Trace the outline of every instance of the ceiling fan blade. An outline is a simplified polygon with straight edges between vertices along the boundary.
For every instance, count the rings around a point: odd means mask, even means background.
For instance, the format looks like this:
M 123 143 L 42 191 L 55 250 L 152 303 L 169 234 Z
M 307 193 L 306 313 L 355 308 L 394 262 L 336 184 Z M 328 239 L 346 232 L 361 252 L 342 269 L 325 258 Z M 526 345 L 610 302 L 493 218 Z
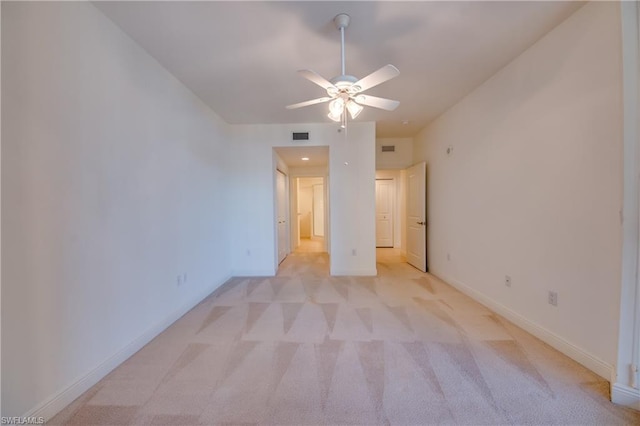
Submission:
M 326 90 L 330 88 L 335 87 L 332 83 L 321 76 L 317 73 L 311 70 L 299 70 L 298 73 L 303 77 L 323 88 Z
M 353 99 L 359 104 L 377 108 L 382 109 L 389 111 L 393 111 L 399 106 L 400 102 L 395 100 L 360 94 Z
M 290 105 L 286 106 L 286 109 L 294 109 L 308 106 L 325 102 L 332 100 L 334 98 L 328 97 L 321 97 L 323 98 L 319 98 Z
M 361 92 L 378 85 L 391 79 L 399 75 L 399 71 L 394 65 L 388 64 L 381 68 L 356 82 L 352 86 L 358 86 L 357 92 Z

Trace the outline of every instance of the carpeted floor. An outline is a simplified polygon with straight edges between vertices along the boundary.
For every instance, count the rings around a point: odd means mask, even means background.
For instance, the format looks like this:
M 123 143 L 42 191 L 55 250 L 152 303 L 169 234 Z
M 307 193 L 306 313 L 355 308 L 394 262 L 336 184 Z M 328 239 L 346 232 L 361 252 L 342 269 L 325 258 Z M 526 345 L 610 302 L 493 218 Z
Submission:
M 605 425 L 640 424 L 640 413 L 613 405 L 608 400 L 608 383 L 586 369 L 434 277 L 414 269 L 393 256 L 379 256 L 378 277 L 329 277 L 326 254 L 304 252 L 289 255 L 276 278 L 233 278 L 54 418 L 48 424 L 90 425 L 95 424 L 209 425 L 218 424 L 388 424 L 411 425 L 434 424 L 548 424 Z

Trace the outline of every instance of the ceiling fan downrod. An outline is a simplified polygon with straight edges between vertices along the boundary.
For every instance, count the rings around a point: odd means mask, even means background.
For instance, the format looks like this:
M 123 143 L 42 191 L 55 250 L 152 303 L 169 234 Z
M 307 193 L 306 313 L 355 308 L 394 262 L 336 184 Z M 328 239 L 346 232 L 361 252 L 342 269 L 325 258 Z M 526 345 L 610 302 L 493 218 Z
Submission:
M 345 28 L 349 27 L 350 20 L 350 16 L 346 14 L 339 14 L 334 18 L 334 22 L 336 26 L 340 31 L 341 37 L 341 74 L 342 76 L 346 75 L 345 58 Z

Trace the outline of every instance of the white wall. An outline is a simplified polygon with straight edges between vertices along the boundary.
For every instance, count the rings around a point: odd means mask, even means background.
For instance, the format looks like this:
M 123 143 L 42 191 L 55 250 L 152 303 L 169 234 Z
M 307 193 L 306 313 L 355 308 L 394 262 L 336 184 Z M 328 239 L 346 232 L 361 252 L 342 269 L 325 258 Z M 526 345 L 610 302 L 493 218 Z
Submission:
M 311 139 L 308 145 L 329 145 L 329 191 L 331 273 L 335 275 L 376 275 L 375 260 L 375 123 L 350 122 L 347 132 L 338 132 L 335 124 L 296 124 L 295 128 L 310 132 Z M 300 142 L 291 141 L 292 125 L 239 125 L 234 127 L 235 143 L 230 162 L 235 165 L 230 176 L 230 205 L 233 209 L 230 215 L 231 224 L 234 234 L 231 246 L 234 275 L 272 275 L 277 271 L 273 260 L 274 219 L 273 214 L 273 172 L 271 164 L 263 159 L 271 157 L 272 147 L 300 146 Z
M 312 186 L 313 200 L 312 227 L 312 236 L 315 238 L 323 238 L 325 234 L 324 218 L 325 214 L 324 207 L 325 202 L 325 198 L 324 183 L 319 183 Z
M 227 245 L 225 146 L 230 139 L 224 123 L 90 3 L 48 3 L 2 2 L 2 316 L 12 320 L 2 322 L 2 415 L 53 414 L 229 277 L 231 270 Z M 187 281 L 178 288 L 177 275 L 187 273 Z
M 380 138 L 376 140 L 376 170 L 391 169 L 404 169 L 413 165 L 413 138 Z M 382 152 L 382 146 L 390 145 L 395 146 L 395 152 Z
M 429 263 L 431 272 L 456 285 L 510 317 L 608 379 L 616 358 L 620 287 L 622 175 L 622 120 L 620 25 L 619 4 L 590 2 L 436 120 L 416 137 L 414 149 L 415 161 L 427 160 L 428 178 Z M 547 304 L 548 290 L 558 291 L 558 307 Z M 505 275 L 512 276 L 512 288 L 504 286 Z M 446 155 L 447 146 L 455 148 L 451 156 Z

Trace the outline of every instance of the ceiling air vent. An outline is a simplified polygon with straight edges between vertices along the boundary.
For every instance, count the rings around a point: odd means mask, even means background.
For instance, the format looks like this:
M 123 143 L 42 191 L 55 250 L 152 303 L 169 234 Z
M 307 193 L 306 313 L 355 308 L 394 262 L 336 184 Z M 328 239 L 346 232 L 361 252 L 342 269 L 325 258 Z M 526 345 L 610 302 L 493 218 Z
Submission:
M 393 145 L 386 145 L 388 146 L 383 145 L 382 148 L 382 152 L 395 152 L 395 146 Z
M 309 140 L 309 132 L 293 132 L 292 134 L 292 138 L 294 141 Z

